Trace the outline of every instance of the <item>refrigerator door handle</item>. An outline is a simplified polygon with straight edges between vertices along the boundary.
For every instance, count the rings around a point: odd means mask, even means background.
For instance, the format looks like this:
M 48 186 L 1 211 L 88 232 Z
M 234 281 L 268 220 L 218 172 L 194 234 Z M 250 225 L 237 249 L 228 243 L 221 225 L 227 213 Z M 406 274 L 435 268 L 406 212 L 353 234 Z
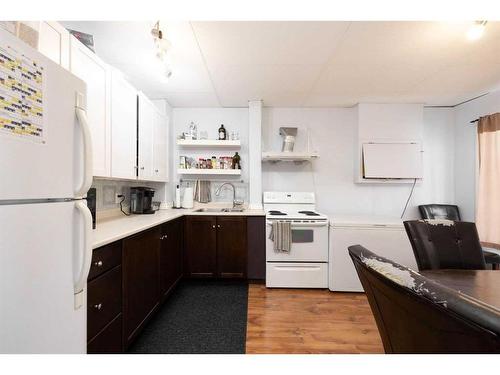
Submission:
M 93 163 L 92 146 L 90 129 L 86 112 L 83 108 L 82 101 L 83 103 L 83 97 L 81 93 L 77 93 L 75 110 L 78 121 L 81 126 L 83 135 L 84 157 L 84 173 L 82 185 L 75 193 L 75 196 L 78 198 L 84 197 L 91 186 L 93 177 Z
M 77 201 L 75 204 L 77 209 L 78 209 L 84 218 L 84 233 L 82 266 L 77 279 L 76 279 L 74 287 L 74 308 L 76 310 L 83 306 L 84 289 L 91 266 L 92 252 L 91 238 L 92 234 L 92 216 L 87 206 L 84 201 Z

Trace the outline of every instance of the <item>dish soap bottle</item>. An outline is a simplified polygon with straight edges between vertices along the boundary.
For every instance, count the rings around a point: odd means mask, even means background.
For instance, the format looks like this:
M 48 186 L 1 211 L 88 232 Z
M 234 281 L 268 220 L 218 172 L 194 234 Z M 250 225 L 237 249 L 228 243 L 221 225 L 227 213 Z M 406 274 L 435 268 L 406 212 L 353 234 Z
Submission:
M 238 153 L 237 151 L 234 156 L 232 158 L 232 169 L 241 169 L 241 158 Z
M 223 124 L 221 124 L 221 126 L 218 131 L 219 136 L 219 140 L 226 140 L 227 138 L 226 129 L 225 129 Z

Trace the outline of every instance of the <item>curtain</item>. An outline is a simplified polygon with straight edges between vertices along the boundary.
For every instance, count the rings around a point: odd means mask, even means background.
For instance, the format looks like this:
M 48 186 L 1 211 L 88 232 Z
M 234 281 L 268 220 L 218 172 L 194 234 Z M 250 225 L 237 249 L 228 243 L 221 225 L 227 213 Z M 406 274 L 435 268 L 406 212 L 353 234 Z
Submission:
M 477 203 L 476 222 L 482 246 L 500 249 L 500 113 L 486 116 L 480 118 L 478 126 L 479 160 L 479 183 Z

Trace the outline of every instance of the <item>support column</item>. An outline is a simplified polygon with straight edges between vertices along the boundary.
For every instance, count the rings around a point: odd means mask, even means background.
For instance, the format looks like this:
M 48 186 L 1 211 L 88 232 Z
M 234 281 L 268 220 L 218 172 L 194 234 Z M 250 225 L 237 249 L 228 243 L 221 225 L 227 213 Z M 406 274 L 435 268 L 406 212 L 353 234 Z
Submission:
M 249 146 L 249 208 L 254 209 L 262 209 L 262 145 L 262 100 L 257 100 L 255 101 L 249 101 L 248 148 Z

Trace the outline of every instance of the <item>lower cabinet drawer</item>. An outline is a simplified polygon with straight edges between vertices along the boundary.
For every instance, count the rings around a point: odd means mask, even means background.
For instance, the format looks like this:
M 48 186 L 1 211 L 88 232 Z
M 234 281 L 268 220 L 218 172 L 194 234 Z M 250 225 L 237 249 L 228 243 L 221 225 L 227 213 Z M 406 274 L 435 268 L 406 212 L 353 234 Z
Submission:
M 99 276 L 109 270 L 121 264 L 122 260 L 122 241 L 118 241 L 93 250 L 91 266 L 88 277 L 88 280 L 91 280 Z
M 87 348 L 87 353 L 92 354 L 99 354 L 122 353 L 122 314 L 120 314 L 110 323 L 95 337 L 88 343 Z
M 294 263 L 266 262 L 266 287 L 280 287 L 303 288 L 328 288 L 328 263 Z
M 122 288 L 121 265 L 107 272 L 99 277 L 88 283 L 87 312 L 87 340 L 91 340 L 96 335 L 121 312 L 122 302 Z

